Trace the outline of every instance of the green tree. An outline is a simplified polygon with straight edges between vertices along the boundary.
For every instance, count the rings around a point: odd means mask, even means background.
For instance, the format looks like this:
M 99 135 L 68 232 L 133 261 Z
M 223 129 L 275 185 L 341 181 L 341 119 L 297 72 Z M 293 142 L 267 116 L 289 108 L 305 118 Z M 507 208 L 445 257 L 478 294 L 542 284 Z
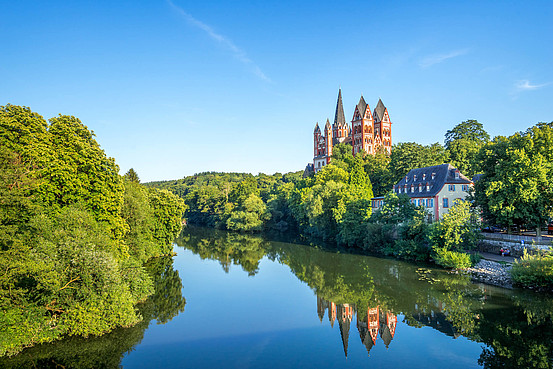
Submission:
M 509 227 L 513 226 L 535 227 L 540 235 L 541 228 L 553 214 L 553 124 L 540 123 L 523 133 L 517 133 L 509 137 L 496 137 L 493 142 L 483 147 L 478 156 L 484 173 L 481 179 L 475 184 L 475 196 L 476 202 L 481 208 L 485 219 L 492 224 L 499 224 Z
M 245 200 L 240 208 L 240 210 L 233 212 L 227 221 L 227 228 L 231 230 L 240 231 L 259 231 L 262 229 L 264 222 L 270 219 L 270 215 L 265 204 L 259 196 L 253 193 L 251 193 Z
M 490 139 L 489 135 L 484 129 L 482 124 L 475 120 L 467 120 L 456 125 L 452 130 L 448 130 L 445 136 L 445 145 L 447 154 L 449 158 L 449 162 L 467 176 L 471 177 L 478 172 L 478 163 L 476 157 L 479 151 Z
M 449 150 L 451 143 L 457 140 L 464 139 L 470 141 L 477 142 L 483 144 L 489 142 L 490 138 L 488 133 L 484 130 L 483 125 L 476 120 L 468 120 L 462 122 L 455 126 L 452 130 L 448 130 L 445 135 L 445 148 Z
M 476 246 L 480 232 L 480 227 L 476 213 L 470 202 L 462 200 L 456 200 L 454 204 L 439 222 L 433 224 L 433 229 L 431 235 L 431 239 L 435 248 L 443 248 L 447 250 L 456 251 L 473 250 Z
M 375 196 L 383 196 L 390 190 L 391 186 L 395 184 L 391 177 L 389 165 L 390 165 L 390 156 L 386 150 L 381 146 L 374 155 L 366 155 L 364 168 L 371 180 L 373 190 Z
M 125 175 L 125 178 L 130 181 L 133 182 L 140 183 L 140 180 L 138 175 L 134 169 L 132 168 L 130 168 Z

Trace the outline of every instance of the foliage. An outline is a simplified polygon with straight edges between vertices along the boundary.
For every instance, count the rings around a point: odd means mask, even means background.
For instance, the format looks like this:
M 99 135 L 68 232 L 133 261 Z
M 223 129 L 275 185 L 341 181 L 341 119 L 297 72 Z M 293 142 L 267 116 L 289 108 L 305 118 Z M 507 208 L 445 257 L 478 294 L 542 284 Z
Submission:
M 441 249 L 456 251 L 467 250 L 471 250 L 475 248 L 480 235 L 480 229 L 474 209 L 471 206 L 470 202 L 462 200 L 456 200 L 454 204 L 438 223 L 434 223 L 431 236 L 433 247 Z
M 125 178 L 126 179 L 131 182 L 140 183 L 140 180 L 138 175 L 134 169 L 132 168 L 130 168 L 124 176 Z
M 530 128 L 525 132 L 508 137 L 497 137 L 490 143 L 483 147 L 478 156 L 478 160 L 481 164 L 483 176 L 475 185 L 475 203 L 481 207 L 485 220 L 491 224 L 497 224 L 507 227 L 515 226 L 532 228 L 536 228 L 539 234 L 541 228 L 553 214 L 553 123 L 541 123 Z
M 169 254 L 172 250 L 172 243 L 176 236 L 182 228 L 182 215 L 186 209 L 184 201 L 177 196 L 166 190 L 151 189 L 148 194 L 148 199 L 150 207 L 152 208 L 154 221 L 153 226 L 153 237 L 158 244 L 162 246 L 162 254 Z
M 232 212 L 227 221 L 227 229 L 237 231 L 257 231 L 261 230 L 264 223 L 266 221 L 270 218 L 271 214 L 267 211 L 267 207 L 259 196 L 252 192 L 243 202 L 244 203 L 240 206 L 240 210 Z
M 511 271 L 511 275 L 514 282 L 519 285 L 525 287 L 539 288 L 551 290 L 553 287 L 553 255 L 547 251 L 547 253 L 541 252 L 531 255 L 524 250 L 524 255 L 513 263 Z
M 153 292 L 153 281 L 142 264 L 151 257 L 170 252 L 172 243 L 181 227 L 181 217 L 185 208 L 182 200 L 169 192 L 143 188 L 136 180 L 123 180 L 113 159 L 107 157 L 94 138 L 94 134 L 75 117 L 61 115 L 47 122 L 28 108 L 9 105 L 0 108 L 0 266 L 0 309 L 3 313 L 0 319 L 0 355 L 13 354 L 27 346 L 56 339 L 64 335 L 99 335 L 119 327 L 133 325 L 141 320 L 134 306 Z
M 452 268 L 459 269 L 468 268 L 472 265 L 470 255 L 462 252 L 452 251 L 444 247 L 434 247 L 434 259 L 437 264 L 442 266 L 446 268 Z
M 452 129 L 447 131 L 445 135 L 445 146 L 446 150 L 450 149 L 452 143 L 458 140 L 466 140 L 474 142 L 484 143 L 488 142 L 490 138 L 488 133 L 484 130 L 483 125 L 476 120 L 468 120 L 462 122 L 458 124 Z

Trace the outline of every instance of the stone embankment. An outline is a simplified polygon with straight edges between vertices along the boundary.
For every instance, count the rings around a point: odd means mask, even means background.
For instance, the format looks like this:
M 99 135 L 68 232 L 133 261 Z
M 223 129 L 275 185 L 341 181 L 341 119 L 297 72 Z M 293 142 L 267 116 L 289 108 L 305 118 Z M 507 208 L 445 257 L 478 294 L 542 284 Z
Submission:
M 512 288 L 512 282 L 509 271 L 511 268 L 511 264 L 503 263 L 483 259 L 473 267 L 466 270 L 472 274 L 473 280 L 479 282 L 506 288 Z

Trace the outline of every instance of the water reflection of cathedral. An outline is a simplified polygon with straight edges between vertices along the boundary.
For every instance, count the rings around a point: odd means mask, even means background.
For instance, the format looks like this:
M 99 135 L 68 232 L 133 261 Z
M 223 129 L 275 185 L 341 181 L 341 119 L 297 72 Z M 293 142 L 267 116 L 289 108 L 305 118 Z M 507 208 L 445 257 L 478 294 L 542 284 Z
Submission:
M 335 321 L 338 321 L 345 356 L 347 356 L 350 326 L 354 315 L 356 316 L 356 324 L 361 341 L 366 348 L 368 353 L 376 343 L 379 333 L 387 349 L 394 337 L 397 321 L 397 316 L 390 312 L 384 312 L 377 306 L 373 307 L 369 306 L 366 311 L 357 311 L 356 304 L 339 304 L 317 297 L 317 312 L 321 323 L 328 309 L 328 318 L 331 326 L 333 327 Z

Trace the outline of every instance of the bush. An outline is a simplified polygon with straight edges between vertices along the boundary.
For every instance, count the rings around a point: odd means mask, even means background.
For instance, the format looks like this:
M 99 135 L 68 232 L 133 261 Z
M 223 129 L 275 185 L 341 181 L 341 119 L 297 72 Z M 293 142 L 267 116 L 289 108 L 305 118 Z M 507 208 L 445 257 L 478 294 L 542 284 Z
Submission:
M 430 248 L 425 244 L 418 242 L 414 240 L 403 240 L 397 240 L 394 245 L 392 254 L 397 257 L 403 259 L 409 260 L 424 261 L 428 260 L 430 256 Z
M 471 255 L 470 253 L 470 258 L 472 266 L 476 265 L 477 264 L 481 261 L 482 257 L 479 253 L 472 253 Z
M 471 259 L 469 255 L 465 253 L 453 251 L 448 250 L 444 248 L 434 248 L 434 259 L 437 264 L 447 268 L 453 268 L 458 269 L 469 268 L 471 265 Z
M 388 248 L 392 248 L 394 243 L 395 236 L 394 235 L 394 226 L 385 224 L 375 223 L 367 223 L 366 234 L 364 239 L 363 248 L 364 250 L 372 252 L 381 252 Z
M 513 263 L 511 271 L 511 276 L 514 283 L 523 287 L 544 288 L 553 288 L 553 255 L 549 253 L 539 253 L 535 255 L 529 255 L 525 249 L 523 257 Z

